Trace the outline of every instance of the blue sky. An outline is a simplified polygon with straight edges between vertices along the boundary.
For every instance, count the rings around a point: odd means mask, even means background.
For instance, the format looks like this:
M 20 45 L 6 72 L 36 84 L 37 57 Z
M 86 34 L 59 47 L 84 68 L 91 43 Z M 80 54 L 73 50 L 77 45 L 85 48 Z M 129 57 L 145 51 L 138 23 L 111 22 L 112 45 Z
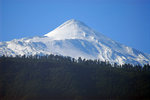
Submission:
M 150 0 L 0 0 L 0 41 L 8 41 L 17 38 L 37 36 L 41 36 L 45 34 L 54 29 L 61 24 L 66 21 L 73 18 L 81 21 L 97 31 L 102 33 L 107 36 L 121 43 L 139 50 L 150 54 Z

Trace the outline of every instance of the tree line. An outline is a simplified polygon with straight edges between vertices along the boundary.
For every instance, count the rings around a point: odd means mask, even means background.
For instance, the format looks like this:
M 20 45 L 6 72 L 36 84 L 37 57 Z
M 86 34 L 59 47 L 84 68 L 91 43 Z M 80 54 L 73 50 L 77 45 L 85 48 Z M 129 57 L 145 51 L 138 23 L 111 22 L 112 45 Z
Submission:
M 146 100 L 150 99 L 150 65 L 148 64 L 144 65 L 144 66 L 128 64 L 120 65 L 115 64 L 111 64 L 107 61 L 93 60 L 87 60 L 80 57 L 77 59 L 69 57 L 66 57 L 58 55 L 54 55 L 38 56 L 39 55 L 31 56 L 27 56 L 23 56 L 9 57 L 1 56 L 0 59 L 0 100 L 58 100 L 101 100 L 99 99 L 108 100 L 131 100 L 129 99 L 136 100 Z

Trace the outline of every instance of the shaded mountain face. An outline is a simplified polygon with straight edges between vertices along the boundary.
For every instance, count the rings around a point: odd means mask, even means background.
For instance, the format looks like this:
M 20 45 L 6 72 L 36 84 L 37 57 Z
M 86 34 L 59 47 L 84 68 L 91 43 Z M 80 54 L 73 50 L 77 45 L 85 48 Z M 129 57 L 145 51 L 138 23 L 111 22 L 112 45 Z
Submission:
M 87 59 L 99 59 L 102 61 L 108 61 L 112 63 L 122 64 L 127 63 L 144 65 L 142 64 L 150 64 L 150 55 L 148 54 L 143 53 L 137 50 L 114 41 L 100 33 L 93 30 L 83 23 L 79 21 L 72 19 L 64 23 L 57 28 L 41 37 L 24 38 L 20 39 L 15 39 L 11 41 L 5 42 L 0 42 L 0 55 L 12 56 L 19 55 L 34 55 L 39 54 L 37 55 L 56 54 L 65 56 L 69 56 L 75 58 L 81 57 Z

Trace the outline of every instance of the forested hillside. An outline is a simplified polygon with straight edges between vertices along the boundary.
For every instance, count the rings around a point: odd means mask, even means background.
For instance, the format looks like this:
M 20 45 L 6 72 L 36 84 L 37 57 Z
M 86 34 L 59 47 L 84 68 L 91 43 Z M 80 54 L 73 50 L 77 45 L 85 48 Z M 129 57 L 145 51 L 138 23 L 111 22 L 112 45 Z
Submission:
M 107 62 L 102 62 L 98 60 L 87 60 L 79 58 L 78 60 L 73 58 L 54 55 L 49 55 L 47 56 L 33 56 L 25 57 L 27 56 L 18 57 L 20 56 L 14 57 L 3 57 L 5 56 L 0 57 L 0 100 L 150 100 L 150 65 L 146 65 L 142 67 L 138 65 L 134 66 L 127 64 L 120 66 L 116 64 L 112 65 Z

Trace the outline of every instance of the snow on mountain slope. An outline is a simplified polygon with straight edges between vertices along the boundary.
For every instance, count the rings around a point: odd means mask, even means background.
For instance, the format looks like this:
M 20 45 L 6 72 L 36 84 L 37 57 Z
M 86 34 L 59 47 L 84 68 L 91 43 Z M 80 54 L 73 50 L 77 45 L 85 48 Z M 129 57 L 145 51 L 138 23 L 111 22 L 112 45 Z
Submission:
M 59 26 L 59 27 L 41 37 L 24 38 L 20 39 L 15 39 L 11 41 L 5 42 L 0 42 L 0 55 L 6 55 L 8 56 L 13 55 L 11 56 L 20 55 L 33 55 L 37 54 L 39 55 L 54 54 L 58 54 L 66 56 L 70 56 L 76 58 L 80 57 L 88 59 L 99 59 L 103 61 L 108 61 L 112 63 L 117 62 L 115 63 L 122 64 L 126 63 L 137 64 L 142 64 L 140 65 L 146 64 L 150 64 L 150 55 L 141 52 L 137 50 L 127 46 L 123 45 L 108 38 L 100 33 L 95 31 L 87 26 L 83 23 L 79 21 L 72 19 Z

